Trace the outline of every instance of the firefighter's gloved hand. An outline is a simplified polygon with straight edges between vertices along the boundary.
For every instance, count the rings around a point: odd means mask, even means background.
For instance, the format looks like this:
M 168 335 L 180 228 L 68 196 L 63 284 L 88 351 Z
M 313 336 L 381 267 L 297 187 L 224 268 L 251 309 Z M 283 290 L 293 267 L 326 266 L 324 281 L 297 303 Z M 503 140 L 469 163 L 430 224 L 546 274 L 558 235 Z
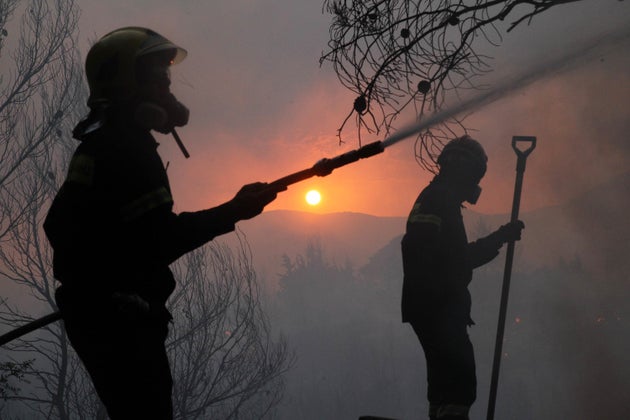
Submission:
M 496 232 L 497 235 L 501 242 L 502 243 L 517 241 L 521 239 L 521 232 L 525 226 L 523 222 L 519 220 L 508 223 L 500 227 Z
M 278 190 L 270 187 L 269 184 L 258 182 L 243 186 L 236 195 L 230 202 L 234 215 L 237 220 L 241 220 L 250 219 L 261 213 L 266 205 L 275 200 Z

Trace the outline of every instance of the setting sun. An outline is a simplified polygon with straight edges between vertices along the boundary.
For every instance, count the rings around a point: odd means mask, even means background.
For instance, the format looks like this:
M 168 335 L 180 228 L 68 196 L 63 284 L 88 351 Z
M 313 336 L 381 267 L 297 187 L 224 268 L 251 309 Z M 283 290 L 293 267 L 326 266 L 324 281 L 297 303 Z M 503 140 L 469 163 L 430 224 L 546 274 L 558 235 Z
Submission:
M 321 199 L 321 194 L 316 190 L 312 190 L 308 191 L 305 197 L 306 202 L 310 205 L 314 206 L 320 203 Z

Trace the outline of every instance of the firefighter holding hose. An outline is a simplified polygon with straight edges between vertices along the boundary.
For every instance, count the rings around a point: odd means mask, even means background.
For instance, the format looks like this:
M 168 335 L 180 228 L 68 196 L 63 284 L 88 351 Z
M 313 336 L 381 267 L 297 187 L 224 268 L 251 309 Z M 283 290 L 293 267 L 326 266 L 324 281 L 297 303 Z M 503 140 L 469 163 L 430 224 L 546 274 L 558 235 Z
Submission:
M 80 142 L 71 160 L 66 179 L 52 204 L 44 224 L 45 231 L 54 251 L 54 276 L 61 284 L 56 293 L 56 299 L 69 339 L 90 375 L 99 396 L 112 419 L 172 419 L 171 397 L 172 379 L 164 345 L 171 316 L 164 304 L 175 287 L 175 281 L 168 266 L 181 256 L 220 235 L 234 230 L 236 222 L 256 216 L 274 199 L 279 189 L 260 183 L 246 185 L 228 202 L 206 210 L 176 214 L 166 171 L 157 151 L 158 145 L 150 131 L 175 134 L 174 128 L 187 124 L 189 111 L 170 91 L 170 66 L 181 61 L 187 52 L 152 30 L 129 26 L 107 34 L 91 47 L 86 60 L 86 74 L 90 90 L 88 116 L 76 126 L 73 135 Z
M 479 184 L 487 169 L 487 157 L 481 145 L 467 135 L 448 142 L 437 159 L 439 172 L 427 187 L 420 193 L 408 217 L 406 231 L 401 243 L 404 275 L 402 299 L 402 321 L 410 323 L 424 350 L 427 367 L 429 414 L 431 420 L 468 420 L 468 412 L 476 397 L 476 376 L 473 349 L 466 328 L 474 323 L 470 319 L 471 300 L 468 285 L 472 278 L 473 269 L 487 263 L 497 256 L 503 244 L 520 239 L 524 224 L 518 220 L 504 225 L 488 236 L 469 243 L 466 234 L 461 212 L 463 202 L 475 204 L 481 192 Z

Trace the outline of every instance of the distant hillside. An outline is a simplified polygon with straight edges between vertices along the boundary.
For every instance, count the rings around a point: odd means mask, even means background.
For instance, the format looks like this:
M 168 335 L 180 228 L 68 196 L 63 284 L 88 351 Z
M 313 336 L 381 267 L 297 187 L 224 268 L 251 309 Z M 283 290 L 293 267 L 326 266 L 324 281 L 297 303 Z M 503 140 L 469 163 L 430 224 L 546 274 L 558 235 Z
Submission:
M 522 219 L 526 221 L 527 231 L 522 244 L 522 258 L 529 263 L 536 265 L 557 263 L 560 258 L 567 260 L 577 258 L 590 269 L 602 272 L 610 273 L 630 269 L 630 260 L 628 259 L 630 235 L 630 174 L 630 172 L 598 187 L 564 204 L 523 214 Z
M 286 393 L 277 418 L 357 418 L 357 406 L 366 412 L 380 412 L 398 418 L 413 418 L 427 409 L 418 395 L 426 395 L 424 361 L 416 338 L 411 329 L 400 321 L 400 295 L 402 287 L 400 244 L 406 218 L 383 218 L 354 213 L 318 214 L 280 211 L 266 213 L 239 225 L 248 238 L 262 282 L 274 285 L 282 268 L 282 255 L 304 255 L 308 240 L 319 239 L 326 261 L 344 264 L 348 259 L 358 271 L 330 270 L 327 264 L 314 264 L 293 272 L 283 293 L 270 295 L 268 312 L 273 329 L 283 334 L 296 355 L 296 365 L 287 374 Z M 630 317 L 627 303 L 630 291 L 625 270 L 630 269 L 628 254 L 630 195 L 630 176 L 624 176 L 559 206 L 523 213 L 526 229 L 516 251 L 505 334 L 498 412 L 508 413 L 505 418 L 627 418 L 627 399 L 622 391 L 629 381 L 627 321 Z M 505 251 L 490 265 L 480 269 L 470 287 L 473 298 L 472 316 L 478 326 L 469 330 L 476 354 L 480 401 L 486 400 L 489 387 Z M 467 210 L 463 212 L 470 240 L 488 233 L 509 220 L 509 215 L 483 215 Z M 482 418 L 483 404 L 476 404 L 471 417 Z
M 561 260 L 570 261 L 577 258 L 590 268 L 605 271 L 626 269 L 630 264 L 628 256 L 630 233 L 630 172 L 560 206 L 544 208 L 520 214 L 526 225 L 523 240 L 518 244 L 515 263 L 537 267 L 556 264 Z M 349 262 L 356 268 L 362 267 L 381 249 L 388 247 L 387 255 L 397 255 L 399 244 L 398 238 L 404 233 L 406 217 L 379 217 L 357 213 L 345 213 L 319 214 L 289 211 L 271 211 L 251 220 L 239 223 L 239 227 L 246 235 L 253 251 L 256 269 L 262 277 L 273 283 L 282 271 L 282 255 L 293 257 L 304 254 L 307 244 L 312 240 L 319 241 L 327 259 L 341 265 Z M 463 213 L 470 241 L 488 233 L 509 220 L 509 215 L 483 215 L 466 208 Z
M 297 255 L 303 255 L 308 244 L 312 240 L 319 241 L 327 259 L 341 265 L 348 262 L 357 267 L 366 263 L 371 255 L 386 244 L 395 236 L 401 234 L 404 230 L 405 218 L 388 217 L 386 218 L 357 213 L 314 214 L 305 212 L 283 211 L 271 211 L 262 214 L 254 219 L 239 223 L 239 227 L 246 235 L 254 255 L 254 263 L 259 274 L 273 282 L 282 271 L 281 263 L 283 254 L 293 258 Z

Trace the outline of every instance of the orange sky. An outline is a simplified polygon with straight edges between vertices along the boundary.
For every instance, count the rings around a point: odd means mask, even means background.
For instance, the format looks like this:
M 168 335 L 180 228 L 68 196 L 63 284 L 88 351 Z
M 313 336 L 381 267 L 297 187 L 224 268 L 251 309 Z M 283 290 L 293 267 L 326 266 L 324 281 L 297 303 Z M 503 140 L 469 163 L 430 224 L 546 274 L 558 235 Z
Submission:
M 329 66 L 318 67 L 318 58 L 326 45 L 328 17 L 321 14 L 321 2 L 294 2 L 279 0 L 264 4 L 247 0 L 210 4 L 191 2 L 176 5 L 162 0 L 133 2 L 85 0 L 82 4 L 82 43 L 119 26 L 138 25 L 150 26 L 189 50 L 189 57 L 172 71 L 174 93 L 191 108 L 191 123 L 178 131 L 193 156 L 185 161 L 170 139 L 158 135 L 163 159 L 170 162 L 169 170 L 178 210 L 195 210 L 218 204 L 231 198 L 243 183 L 272 180 L 313 165 L 319 158 L 335 156 L 357 147 L 351 127 L 345 131 L 349 142 L 340 146 L 335 135 L 355 96 L 341 87 Z M 508 213 L 511 207 L 516 159 L 509 143 L 513 135 L 537 135 L 539 144 L 529 160 L 524 184 L 522 210 L 552 205 L 575 196 L 629 169 L 627 109 L 630 101 L 630 49 L 626 48 L 564 75 L 538 83 L 511 97 L 479 110 L 466 119 L 473 136 L 483 143 L 490 158 L 488 174 L 482 182 L 483 194 L 475 210 L 486 213 Z M 338 169 L 326 178 L 315 178 L 292 186 L 267 208 L 330 212 L 351 211 L 383 216 L 405 216 L 420 189 L 432 178 L 416 164 L 413 155 L 413 141 L 405 141 L 372 158 Z M 503 47 L 491 50 L 496 72 L 484 80 L 486 84 L 544 60 L 604 30 L 613 29 L 630 16 L 627 2 L 606 2 L 605 6 L 582 3 L 560 7 L 505 36 Z M 307 206 L 303 194 L 314 187 L 322 192 L 322 203 L 316 207 Z
M 571 198 L 628 170 L 628 145 L 622 136 L 628 130 L 627 107 L 619 106 L 630 99 L 630 78 L 620 79 L 609 77 L 615 73 L 605 64 L 609 61 L 614 69 L 629 67 L 627 57 L 592 63 L 563 77 L 539 82 L 516 95 L 479 110 L 468 118 L 473 136 L 483 142 L 489 156 L 489 170 L 482 183 L 484 193 L 474 210 L 486 213 L 508 213 L 512 203 L 516 158 L 510 144 L 512 135 L 534 135 L 538 137 L 538 147 L 528 160 L 521 207 L 524 211 L 555 204 Z M 350 141 L 340 147 L 334 134 L 351 96 L 330 86 L 330 94 L 325 94 L 326 87 L 322 86 L 302 96 L 296 104 L 295 115 L 287 114 L 286 126 L 275 121 L 276 127 L 262 129 L 263 136 L 252 140 L 251 148 L 245 148 L 227 133 L 214 138 L 223 145 L 215 150 L 196 140 L 205 136 L 193 129 L 194 123 L 179 132 L 188 139 L 193 157 L 185 163 L 166 138 L 162 143 L 170 149 L 165 155 L 172 158 L 171 172 L 180 203 L 194 209 L 203 206 L 205 197 L 216 197 L 219 201 L 228 199 L 242 183 L 256 181 L 272 181 L 287 174 L 309 167 L 322 157 L 331 157 L 358 147 L 357 143 Z M 420 168 L 413 158 L 413 139 L 394 145 L 382 154 L 338 169 L 326 178 L 314 178 L 292 186 L 267 209 L 292 209 L 326 213 L 344 211 L 360 212 L 383 216 L 405 216 L 419 191 L 433 176 Z M 320 206 L 310 207 L 304 201 L 304 194 L 313 187 L 321 191 L 323 198 Z M 301 127 L 315 127 L 312 133 Z M 309 121 L 313 115 L 318 117 L 316 122 Z

